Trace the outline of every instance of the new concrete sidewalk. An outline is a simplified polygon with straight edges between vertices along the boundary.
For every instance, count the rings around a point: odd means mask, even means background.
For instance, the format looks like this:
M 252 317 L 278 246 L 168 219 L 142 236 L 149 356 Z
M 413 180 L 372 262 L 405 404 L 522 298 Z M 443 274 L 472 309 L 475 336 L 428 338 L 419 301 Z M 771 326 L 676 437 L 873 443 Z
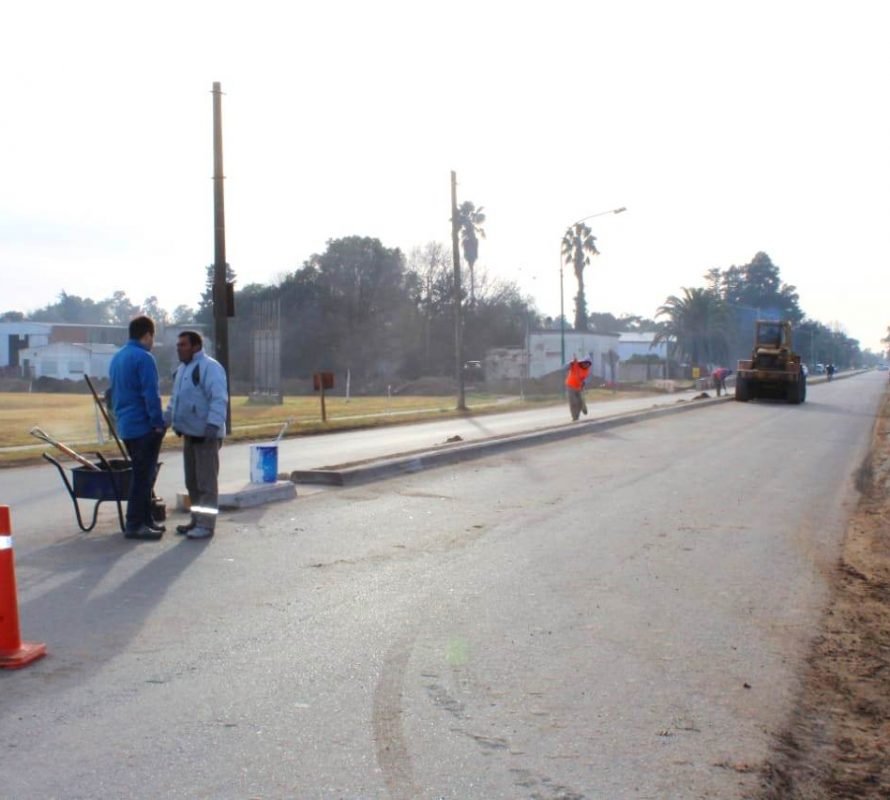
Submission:
M 605 401 L 589 404 L 589 416 L 575 422 L 554 422 L 557 418 L 566 416 L 567 410 L 562 406 L 551 406 L 552 413 L 544 417 L 520 411 L 508 415 L 517 421 L 528 420 L 521 430 L 484 436 L 467 441 L 459 434 L 433 446 L 380 455 L 367 459 L 347 461 L 333 466 L 308 469 L 297 469 L 280 474 L 299 485 L 350 486 L 486 456 L 506 451 L 593 433 L 647 419 L 681 413 L 735 399 L 732 388 L 718 399 L 712 389 L 697 390 L 625 400 Z M 835 379 L 853 377 L 862 371 L 849 371 L 836 376 Z M 825 383 L 826 377 L 808 378 L 808 383 Z
M 288 476 L 291 481 L 298 484 L 317 484 L 331 486 L 350 486 L 487 456 L 515 449 L 586 435 L 648 419 L 688 412 L 704 406 L 729 400 L 729 395 L 718 398 L 706 393 L 700 393 L 690 398 L 677 398 L 673 405 L 667 406 L 661 404 L 642 410 L 609 415 L 605 413 L 607 404 L 590 408 L 599 414 L 572 423 L 534 427 L 519 433 L 492 436 L 469 442 L 461 440 L 446 442 L 435 447 L 416 450 L 359 462 L 346 463 L 325 468 L 293 470 Z
M 303 459 L 306 454 L 299 454 L 300 437 L 278 441 L 279 479 L 277 483 L 253 484 L 238 480 L 221 482 L 220 507 L 226 510 L 245 508 L 279 500 L 292 499 L 296 494 L 294 484 L 306 486 L 350 486 L 478 458 L 510 450 L 575 437 L 653 417 L 685 412 L 709 403 L 725 401 L 701 392 L 685 392 L 676 394 L 598 402 L 589 404 L 589 415 L 576 422 L 567 421 L 568 410 L 561 405 L 482 417 L 453 418 L 446 422 L 419 423 L 407 433 L 403 427 L 371 431 L 379 441 L 368 457 L 355 457 L 357 450 L 343 449 L 344 460 L 332 465 L 307 468 L 294 464 L 296 457 Z M 411 446 L 423 441 L 423 427 L 459 431 L 425 446 Z M 340 436 L 346 442 L 346 434 L 332 434 L 324 437 L 334 445 Z M 177 496 L 177 509 L 185 510 L 185 498 L 180 492 Z M 335 447 L 329 447 L 326 454 L 330 456 Z

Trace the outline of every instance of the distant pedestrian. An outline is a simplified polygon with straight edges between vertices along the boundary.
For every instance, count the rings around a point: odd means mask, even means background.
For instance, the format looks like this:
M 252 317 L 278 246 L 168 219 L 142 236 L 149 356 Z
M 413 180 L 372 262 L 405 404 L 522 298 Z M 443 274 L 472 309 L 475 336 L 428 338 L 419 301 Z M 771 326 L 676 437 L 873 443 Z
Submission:
M 829 363 L 826 368 L 827 379 L 829 382 L 833 379 L 836 369 L 833 363 Z
M 207 539 L 213 536 L 218 512 L 218 488 L 219 452 L 225 433 L 228 405 L 227 377 L 221 364 L 204 353 L 202 336 L 194 331 L 186 331 L 179 334 L 176 347 L 180 363 L 173 378 L 173 390 L 164 418 L 183 439 L 183 458 L 185 482 L 190 501 L 191 518 L 188 524 L 177 526 L 176 532 L 192 539 Z
M 592 364 L 590 357 L 584 357 L 579 361 L 575 357 L 569 365 L 565 384 L 567 391 L 572 421 L 577 421 L 581 413 L 587 415 L 588 411 L 583 394 L 587 379 L 589 376 Z
M 152 516 L 152 492 L 157 473 L 160 450 L 166 428 L 161 401 L 157 365 L 151 352 L 154 342 L 155 326 L 151 318 L 141 315 L 129 323 L 129 341 L 112 358 L 109 369 L 110 381 L 109 389 L 117 430 L 124 443 L 131 462 L 131 478 L 126 511 L 125 537 L 133 539 L 158 540 L 163 536 L 164 527 L 155 523 Z
M 726 380 L 727 377 L 732 374 L 732 370 L 724 367 L 718 367 L 712 371 L 712 378 L 717 397 L 721 396 L 721 389 L 723 393 L 727 393 Z

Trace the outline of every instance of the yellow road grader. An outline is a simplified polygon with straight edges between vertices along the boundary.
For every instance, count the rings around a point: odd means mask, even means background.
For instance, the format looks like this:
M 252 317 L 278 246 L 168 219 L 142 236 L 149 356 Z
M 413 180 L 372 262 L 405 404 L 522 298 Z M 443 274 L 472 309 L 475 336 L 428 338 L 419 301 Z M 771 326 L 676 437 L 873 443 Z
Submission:
M 789 321 L 757 320 L 755 324 L 755 337 L 751 359 L 738 361 L 735 390 L 735 400 L 743 402 L 758 398 L 784 399 L 787 403 L 798 404 L 804 402 L 806 395 L 806 377 L 799 354 L 792 352 L 792 327 Z

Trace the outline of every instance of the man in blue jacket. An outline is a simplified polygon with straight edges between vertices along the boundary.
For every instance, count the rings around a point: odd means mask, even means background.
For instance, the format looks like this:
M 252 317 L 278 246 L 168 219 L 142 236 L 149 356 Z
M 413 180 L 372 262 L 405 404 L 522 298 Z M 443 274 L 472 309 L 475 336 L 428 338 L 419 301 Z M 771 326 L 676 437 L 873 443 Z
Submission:
M 154 343 L 155 326 L 151 318 L 141 315 L 129 323 L 129 342 L 113 356 L 110 365 L 110 395 L 118 432 L 123 440 L 130 458 L 132 471 L 126 514 L 125 536 L 132 539 L 157 540 L 163 535 L 164 528 L 154 523 L 152 516 L 152 491 L 157 472 L 158 458 L 166 428 L 163 416 L 156 361 L 150 352 Z
M 203 352 L 203 339 L 196 331 L 186 331 L 179 334 L 177 342 L 177 352 L 180 362 L 174 377 L 172 394 L 164 418 L 183 439 L 183 457 L 186 487 L 190 498 L 191 518 L 188 524 L 177 526 L 177 533 L 192 539 L 207 539 L 213 536 L 218 512 L 218 487 L 219 451 L 224 437 L 228 407 L 227 377 L 221 364 Z

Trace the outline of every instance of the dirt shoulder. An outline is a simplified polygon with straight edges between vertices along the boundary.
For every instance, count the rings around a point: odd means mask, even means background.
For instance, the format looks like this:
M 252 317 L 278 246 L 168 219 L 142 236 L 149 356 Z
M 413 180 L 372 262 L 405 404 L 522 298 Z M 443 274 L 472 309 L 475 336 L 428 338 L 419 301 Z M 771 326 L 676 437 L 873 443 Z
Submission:
M 861 497 L 847 532 L 841 559 L 835 571 L 832 597 L 807 662 L 799 704 L 764 771 L 761 800 L 876 799 L 890 797 L 890 393 L 883 400 L 874 431 L 872 448 L 857 476 Z

